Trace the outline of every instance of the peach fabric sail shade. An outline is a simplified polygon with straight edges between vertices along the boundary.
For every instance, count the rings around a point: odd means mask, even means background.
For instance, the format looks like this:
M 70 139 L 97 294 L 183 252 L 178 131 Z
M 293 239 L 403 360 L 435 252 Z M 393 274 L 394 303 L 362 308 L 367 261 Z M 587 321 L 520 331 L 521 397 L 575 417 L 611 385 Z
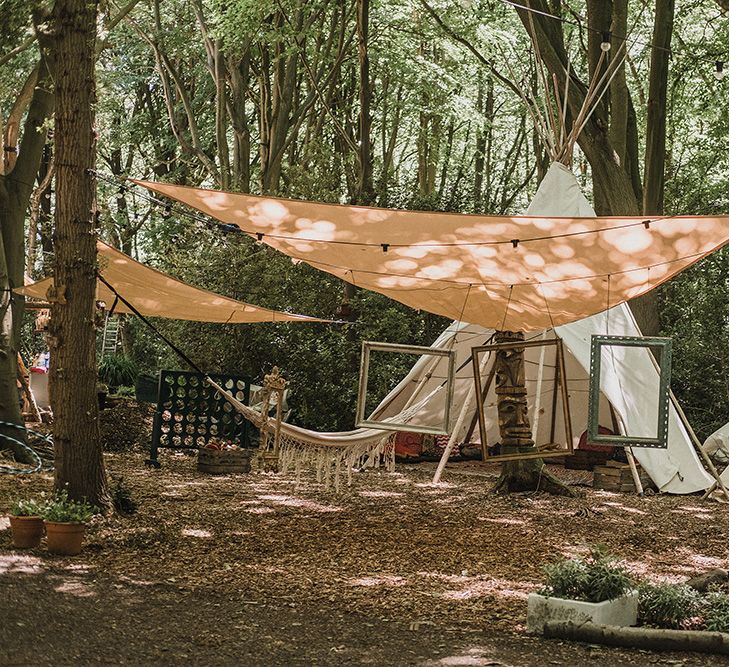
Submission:
M 414 308 L 495 329 L 533 331 L 577 321 L 645 293 L 729 241 L 729 216 L 601 217 L 488 216 L 422 212 L 333 205 L 249 195 L 134 180 L 136 184 L 187 205 L 222 222 L 235 225 L 283 253 L 366 289 L 378 292 Z M 560 196 L 555 182 L 555 198 Z
M 120 294 L 145 316 L 220 323 L 296 322 L 330 322 L 322 319 L 263 308 L 220 295 L 213 292 L 192 286 L 138 262 L 125 254 L 100 241 L 97 241 L 99 272 Z M 47 278 L 15 290 L 19 293 L 38 299 L 46 299 L 47 289 L 53 285 L 53 278 Z M 111 308 L 115 300 L 114 292 L 97 280 L 97 299 L 105 302 L 107 308 Z M 128 309 L 120 300 L 113 309 L 118 313 L 130 313 Z

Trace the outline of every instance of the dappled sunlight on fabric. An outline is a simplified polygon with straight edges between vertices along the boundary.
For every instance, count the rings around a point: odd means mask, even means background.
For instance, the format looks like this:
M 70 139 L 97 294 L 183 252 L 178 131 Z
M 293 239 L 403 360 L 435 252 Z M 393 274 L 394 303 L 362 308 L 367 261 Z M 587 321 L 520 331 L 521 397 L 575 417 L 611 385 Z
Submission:
M 263 234 L 263 243 L 364 288 L 372 289 L 412 307 L 459 320 L 464 311 L 463 302 L 437 294 L 451 283 L 469 287 L 523 285 L 518 303 L 510 303 L 511 295 L 498 288 L 494 293 L 472 290 L 464 318 L 487 327 L 499 327 L 509 309 L 509 327 L 530 332 L 553 323 L 565 324 L 605 310 L 609 298 L 612 306 L 639 295 L 728 241 L 727 217 L 669 217 L 650 220 L 646 229 L 644 217 L 612 218 L 466 215 L 342 206 L 214 192 L 165 184 L 139 183 L 155 191 L 191 205 L 225 223 L 238 224 L 248 235 Z M 565 178 L 578 187 L 573 175 L 551 173 L 552 187 L 565 187 Z M 561 281 L 560 287 L 548 293 L 539 291 L 543 281 Z M 613 278 L 608 284 L 599 280 L 608 274 Z M 664 267 L 656 272 L 645 270 L 656 265 Z M 582 212 L 589 215 L 587 202 Z

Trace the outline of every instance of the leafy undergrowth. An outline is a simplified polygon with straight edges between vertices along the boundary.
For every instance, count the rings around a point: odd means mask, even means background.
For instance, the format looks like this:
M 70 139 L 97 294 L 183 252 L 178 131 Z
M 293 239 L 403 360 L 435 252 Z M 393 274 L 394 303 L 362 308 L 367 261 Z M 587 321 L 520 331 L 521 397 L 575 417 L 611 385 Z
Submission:
M 691 497 L 656 496 L 643 499 L 587 489 L 582 499 L 522 494 L 500 497 L 489 494 L 499 468 L 477 464 L 449 464 L 442 485 L 431 486 L 432 465 L 400 466 L 395 474 L 372 469 L 355 475 L 354 484 L 337 495 L 305 476 L 298 488 L 292 478 L 260 473 L 215 477 L 197 473 L 193 457 L 163 454 L 161 471 L 145 468 L 142 454 L 106 454 L 109 472 L 123 479 L 139 509 L 132 515 L 99 519 L 93 525 L 83 554 L 67 562 L 137 583 L 163 583 L 185 590 L 212 590 L 235 594 L 252 601 L 277 600 L 291 604 L 312 603 L 363 613 L 374 619 L 400 618 L 414 624 L 521 631 L 525 622 L 527 594 L 543 583 L 543 567 L 559 558 L 587 554 L 591 546 L 601 545 L 622 560 L 632 574 L 676 582 L 703 570 L 729 565 L 725 539 L 729 525 L 726 507 Z M 6 514 L 14 497 L 51 491 L 51 476 L 0 476 L 0 516 Z M 0 523 L 0 551 L 10 549 L 10 531 Z M 44 561 L 60 562 L 40 549 L 36 554 Z

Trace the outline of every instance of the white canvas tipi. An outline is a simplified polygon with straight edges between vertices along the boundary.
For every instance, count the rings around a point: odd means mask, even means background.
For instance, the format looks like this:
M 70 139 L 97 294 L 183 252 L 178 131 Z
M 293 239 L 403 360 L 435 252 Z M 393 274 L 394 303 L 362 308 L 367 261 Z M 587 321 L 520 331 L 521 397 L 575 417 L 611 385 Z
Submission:
M 600 423 L 612 429 L 611 404 L 621 431 L 636 436 L 655 437 L 658 417 L 658 373 L 651 355 L 646 349 L 611 347 L 602 361 Z M 536 334 L 530 334 L 528 338 L 553 338 L 555 334 L 563 340 L 568 388 L 575 445 L 587 426 L 587 415 L 591 336 L 595 334 L 626 336 L 641 336 L 640 331 L 627 304 L 621 304 L 594 316 Z M 667 449 L 633 448 L 634 456 L 662 492 L 684 494 L 706 490 L 715 480 L 704 470 L 677 411 L 670 406 Z M 446 373 L 446 361 L 434 362 L 434 356 L 424 356 L 419 359 L 408 374 L 388 395 L 374 412 L 376 419 L 394 417 L 406 407 L 411 423 L 436 424 L 442 417 L 445 392 L 442 388 Z M 479 326 L 455 322 L 435 341 L 434 347 L 455 350 L 457 371 L 452 404 L 450 430 L 455 441 L 462 440 L 474 420 L 475 405 L 472 399 L 473 369 L 470 360 L 472 347 L 485 344 L 494 332 Z M 564 438 L 561 407 L 552 405 L 558 396 L 554 392 L 554 348 L 534 348 L 526 349 L 526 381 L 531 419 L 537 445 Z M 582 193 L 575 177 L 569 169 L 560 163 L 554 163 L 548 171 L 527 211 L 526 215 L 594 217 L 594 211 Z M 499 441 L 493 387 L 485 399 L 489 443 Z M 486 356 L 481 371 L 485 380 L 491 365 Z

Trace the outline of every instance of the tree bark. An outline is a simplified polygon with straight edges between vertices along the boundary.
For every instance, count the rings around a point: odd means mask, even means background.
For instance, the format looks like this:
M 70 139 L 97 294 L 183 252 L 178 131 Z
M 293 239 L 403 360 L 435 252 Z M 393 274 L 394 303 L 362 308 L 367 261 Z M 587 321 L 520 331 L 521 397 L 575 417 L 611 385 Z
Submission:
M 665 179 L 666 135 L 666 107 L 670 48 L 674 15 L 674 0 L 657 0 L 656 5 L 652 43 L 646 130 L 646 145 L 643 198 L 643 213 L 647 215 L 662 214 Z
M 17 295 L 11 296 L 11 289 L 24 285 L 25 251 L 25 238 L 24 229 L 25 215 L 33 190 L 33 183 L 38 170 L 46 140 L 44 124 L 53 111 L 54 97 L 50 91 L 49 62 L 50 57 L 42 56 L 38 69 L 38 79 L 28 109 L 17 159 L 13 161 L 12 170 L 0 177 L 0 288 L 1 292 L 0 303 L 0 421 L 22 424 L 17 383 L 17 354 L 20 348 L 20 334 L 24 308 L 24 299 Z M 10 448 L 18 461 L 32 463 L 25 450 L 11 441 L 3 440 L 3 446 Z M 6 433 L 14 438 L 18 437 L 18 429 L 7 430 L 0 428 L 0 433 Z M 38 25 L 46 18 L 36 11 L 33 24 Z M 45 36 L 38 34 L 43 48 L 48 46 Z
M 599 104 L 577 141 L 592 168 L 596 212 L 600 215 L 639 215 L 640 209 L 635 197 L 631 179 L 619 163 L 609 140 L 608 117 L 605 104 Z M 559 89 L 563 91 L 568 63 L 562 32 L 562 24 L 552 19 L 517 8 L 517 12 L 527 32 L 538 42 L 541 56 L 550 73 L 557 78 Z M 574 71 L 570 69 L 571 82 L 568 101 L 568 112 L 575 118 L 584 101 L 587 88 Z M 535 10 L 549 14 L 550 9 L 545 0 L 529 0 L 529 5 Z
M 370 5 L 369 0 L 357 0 L 357 23 L 359 66 L 359 100 L 360 104 L 359 125 L 359 135 L 357 199 L 359 204 L 373 204 L 375 199 L 373 181 L 372 147 L 371 142 L 371 115 L 370 110 L 372 93 L 369 70 L 368 42 L 369 38 L 369 13 Z
M 55 137 L 57 174 L 55 247 L 56 257 L 54 276 L 57 297 L 53 305 L 49 341 L 51 347 L 50 396 L 54 411 L 55 485 L 57 489 L 67 488 L 71 499 L 86 499 L 103 508 L 109 508 L 106 477 L 101 449 L 96 388 L 95 328 L 94 321 L 96 274 L 96 237 L 94 221 L 95 166 L 95 93 L 94 48 L 96 37 L 97 0 L 57 0 L 54 9 L 57 60 Z
M 643 186 L 643 215 L 663 215 L 666 150 L 666 113 L 668 76 L 670 56 L 669 52 L 673 27 L 674 13 L 674 0 L 657 0 L 655 13 L 649 81 L 649 94 L 647 108 L 646 133 L 646 147 Z M 660 334 L 660 322 L 657 293 L 653 291 L 632 301 L 631 306 L 637 322 L 644 335 L 651 336 Z

